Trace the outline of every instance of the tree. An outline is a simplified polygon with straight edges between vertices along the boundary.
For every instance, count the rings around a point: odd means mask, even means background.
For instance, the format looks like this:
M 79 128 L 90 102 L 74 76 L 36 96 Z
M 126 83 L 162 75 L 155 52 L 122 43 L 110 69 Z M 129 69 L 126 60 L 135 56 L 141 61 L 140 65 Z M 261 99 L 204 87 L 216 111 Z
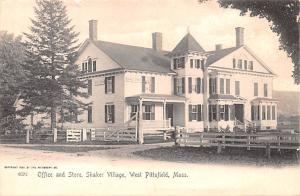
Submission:
M 255 17 L 264 18 L 271 22 L 270 28 L 274 32 L 279 36 L 280 45 L 280 49 L 283 49 L 292 60 L 294 67 L 292 76 L 296 84 L 300 84 L 300 76 L 299 43 L 299 34 L 300 22 L 297 18 L 299 14 L 300 4 L 298 0 L 238 0 L 218 0 L 221 7 L 228 8 L 237 9 L 241 11 L 240 14 L 242 16 L 249 12 L 251 17 Z M 200 3 L 204 2 L 209 0 L 199 0 Z
M 0 126 L 1 130 L 10 129 L 10 130 L 21 126 L 21 119 L 16 119 L 16 103 L 20 94 L 20 88 L 22 84 L 26 79 L 26 73 L 23 68 L 22 64 L 25 58 L 24 52 L 24 48 L 21 42 L 21 36 L 16 37 L 12 34 L 5 32 L 0 32 Z
M 25 66 L 29 73 L 29 79 L 26 85 L 24 85 L 24 93 L 22 94 L 23 108 L 19 113 L 23 115 L 27 115 L 33 112 L 40 113 L 44 113 L 50 115 L 51 123 L 51 129 L 56 129 L 57 113 L 66 110 L 71 110 L 74 115 L 79 114 L 82 110 L 86 109 L 86 104 L 79 99 L 89 96 L 85 92 L 86 82 L 79 79 L 80 72 L 77 65 L 74 64 L 77 56 L 78 45 L 76 44 L 78 35 L 74 30 L 74 26 L 70 26 L 71 20 L 68 18 L 66 8 L 61 0 L 38 0 L 34 9 L 35 15 L 35 19 L 31 19 L 32 24 L 30 28 L 30 33 L 24 33 L 26 40 L 25 44 L 27 60 Z

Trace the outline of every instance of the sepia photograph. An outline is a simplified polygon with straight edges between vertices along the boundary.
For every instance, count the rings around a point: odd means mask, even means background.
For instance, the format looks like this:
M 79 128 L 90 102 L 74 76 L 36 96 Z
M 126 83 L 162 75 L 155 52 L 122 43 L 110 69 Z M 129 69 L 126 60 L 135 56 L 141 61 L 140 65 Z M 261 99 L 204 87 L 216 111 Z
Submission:
M 26 196 L 148 195 L 300 195 L 300 63 L 299 54 L 300 2 L 296 0 L 0 0 L 0 196 Z

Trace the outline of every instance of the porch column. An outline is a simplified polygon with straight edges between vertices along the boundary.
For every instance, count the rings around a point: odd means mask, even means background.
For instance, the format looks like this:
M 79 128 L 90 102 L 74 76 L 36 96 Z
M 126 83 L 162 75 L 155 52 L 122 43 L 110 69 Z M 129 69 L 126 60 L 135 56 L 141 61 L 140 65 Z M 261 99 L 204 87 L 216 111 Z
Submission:
M 143 100 L 141 99 L 139 99 L 139 113 L 138 128 L 138 140 L 139 144 L 143 144 L 144 142 L 143 134 L 142 121 L 143 120 L 142 113 L 142 106 Z
M 219 123 L 220 119 L 219 110 L 219 105 L 221 104 L 217 103 L 216 106 L 216 116 L 217 128 L 218 132 L 219 130 Z
M 164 98 L 163 103 L 163 128 L 166 128 L 166 121 L 165 123 L 166 119 L 166 101 Z

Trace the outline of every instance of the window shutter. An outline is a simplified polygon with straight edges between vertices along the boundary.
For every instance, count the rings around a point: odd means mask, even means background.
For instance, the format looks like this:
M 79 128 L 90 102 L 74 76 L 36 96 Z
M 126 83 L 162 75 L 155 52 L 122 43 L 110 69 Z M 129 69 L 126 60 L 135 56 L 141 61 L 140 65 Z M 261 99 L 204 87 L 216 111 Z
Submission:
M 151 77 L 151 93 L 155 93 L 155 77 Z
M 197 78 L 197 90 L 196 88 L 198 95 L 200 93 L 201 87 L 201 78 Z
M 82 71 L 84 71 L 84 67 L 85 69 L 84 64 L 84 63 L 82 63 Z
M 185 57 L 182 57 L 182 63 L 181 61 L 182 65 L 182 68 L 185 68 Z
M 226 94 L 230 94 L 230 79 L 226 79 Z
M 115 106 L 113 105 L 111 105 L 112 119 L 112 123 L 116 122 L 115 121 Z
M 142 93 L 145 93 L 145 82 L 146 84 L 145 80 L 145 76 L 142 76 Z
M 185 94 L 185 78 L 183 76 L 182 81 L 182 94 Z
M 155 120 L 155 105 L 152 105 L 151 108 L 151 120 Z
M 189 77 L 188 80 L 189 89 L 189 93 L 192 93 L 192 77 Z
M 115 93 L 115 76 L 112 76 L 112 93 Z
M 107 77 L 105 77 L 105 94 L 107 94 Z
M 105 105 L 105 123 L 107 123 L 107 107 L 109 106 Z
M 198 105 L 197 106 L 197 113 L 198 113 L 197 117 L 197 121 L 201 121 L 202 119 L 202 108 L 200 104 Z
M 88 80 L 88 95 L 92 95 L 92 80 Z
M 209 105 L 209 120 L 211 123 L 212 119 L 212 105 Z
M 173 79 L 174 89 L 174 95 L 178 94 L 177 93 L 177 79 L 175 78 Z
M 189 121 L 192 121 L 192 105 L 189 105 Z
M 202 79 L 202 92 L 203 94 L 205 89 L 204 78 L 202 78 Z

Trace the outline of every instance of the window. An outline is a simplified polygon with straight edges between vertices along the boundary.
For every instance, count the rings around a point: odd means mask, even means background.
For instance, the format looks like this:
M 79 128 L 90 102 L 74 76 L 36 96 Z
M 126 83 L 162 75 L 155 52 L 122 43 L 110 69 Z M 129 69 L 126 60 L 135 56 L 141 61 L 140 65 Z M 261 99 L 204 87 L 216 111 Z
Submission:
M 114 123 L 115 121 L 115 106 L 111 104 L 107 104 L 109 105 L 105 105 L 105 123 Z
M 222 78 L 220 78 L 220 94 L 224 94 L 224 79 Z
M 85 71 L 89 70 L 88 69 L 88 64 L 89 63 L 85 62 Z
M 240 96 L 240 81 L 235 81 L 235 94 L 236 96 Z
M 242 69 L 242 61 L 243 63 L 242 59 L 239 59 L 238 62 L 238 68 L 241 69 Z
M 155 120 L 155 105 L 143 105 L 143 120 Z
M 236 68 L 236 60 L 237 59 L 233 58 L 233 68 Z
M 271 106 L 268 105 L 267 108 L 267 120 L 271 120 Z
M 184 94 L 185 92 L 185 78 L 174 78 L 174 90 L 175 94 Z
M 246 71 L 248 67 L 247 66 L 247 60 L 244 60 L 244 68 Z
M 201 61 L 201 69 L 204 69 L 205 64 L 205 60 L 203 58 Z
M 217 82 L 217 78 L 209 78 L 209 93 L 212 94 L 216 94 Z
M 223 105 L 219 105 L 219 116 L 220 120 L 225 120 L 225 106 Z
M 138 116 L 136 116 L 138 112 L 138 105 L 131 105 L 130 118 L 135 117 L 131 120 L 136 120 L 136 117 Z
M 96 60 L 94 60 L 93 63 L 93 72 L 97 71 L 96 70 Z
M 250 61 L 249 64 L 249 69 L 252 70 L 253 70 L 253 61 Z
M 217 120 L 217 105 L 209 105 L 209 121 Z
M 189 121 L 200 121 L 204 120 L 202 118 L 202 105 L 198 104 L 200 105 L 189 105 Z
M 105 77 L 105 94 L 111 94 L 115 92 L 115 76 L 110 76 L 112 77 Z
M 92 72 L 92 59 L 90 57 L 88 60 L 88 72 Z
M 275 120 L 276 118 L 276 109 L 274 104 L 272 107 L 272 120 Z
M 225 105 L 225 121 L 228 121 L 229 119 L 229 108 L 230 106 L 229 105 Z
M 230 79 L 226 79 L 226 94 L 230 94 Z
M 92 80 L 88 80 L 88 95 L 92 95 Z
M 82 71 L 85 71 L 85 63 L 82 63 Z
M 142 93 L 155 93 L 155 77 L 148 77 L 142 76 Z
M 193 68 L 194 64 L 193 66 L 194 60 L 192 59 L 190 59 L 190 68 Z
M 173 61 L 173 65 L 174 69 L 180 69 L 185 67 L 185 57 L 182 57 L 178 58 L 174 58 Z
M 93 119 L 92 118 L 92 106 L 88 106 L 88 123 L 92 123 Z
M 266 106 L 262 106 L 262 120 L 266 120 Z
M 258 96 L 258 83 L 255 82 L 254 85 L 254 96 Z
M 196 62 L 196 68 L 199 69 L 200 67 L 200 59 L 197 59 Z
M 268 85 L 266 84 L 264 84 L 264 97 L 267 97 L 268 95 Z
M 259 120 L 260 120 L 260 106 L 258 105 L 252 105 L 251 108 L 251 119 L 252 121 Z

